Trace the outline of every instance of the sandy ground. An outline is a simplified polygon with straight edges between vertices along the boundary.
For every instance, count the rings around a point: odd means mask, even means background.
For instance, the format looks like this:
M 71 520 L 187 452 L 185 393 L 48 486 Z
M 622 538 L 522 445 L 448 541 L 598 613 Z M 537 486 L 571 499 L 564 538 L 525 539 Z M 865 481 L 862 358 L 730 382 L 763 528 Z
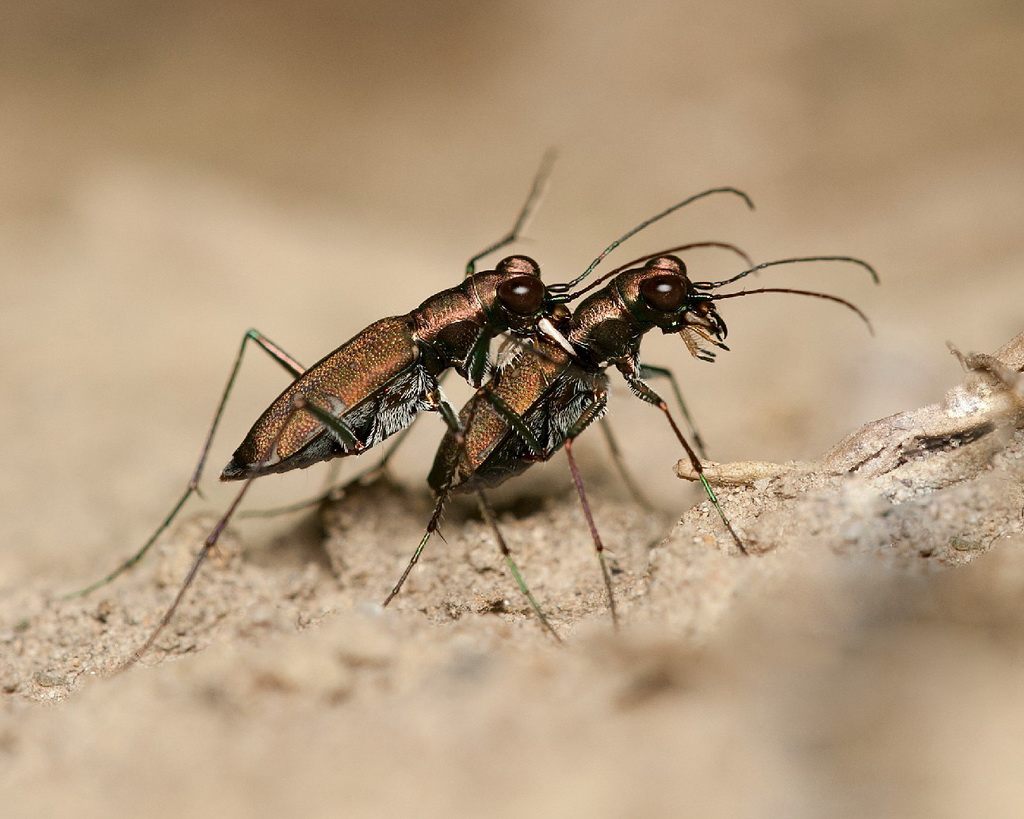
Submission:
M 939 402 L 966 377 L 944 344 L 991 354 L 1023 329 L 1024 18 L 1012 3 L 802 3 L 554 6 L 550 4 L 182 4 L 160 11 L 125 3 L 9 5 L 0 39 L 0 346 L 2 473 L 0 477 L 0 798 L 5 816 L 407 815 L 1009 817 L 1022 813 L 1024 637 L 1020 437 L 1003 409 L 992 436 L 924 436 L 932 417 L 915 415 L 878 474 L 836 478 L 837 441 L 874 420 Z M 546 147 L 560 150 L 551 186 L 518 250 L 539 258 L 548 282 L 569 279 L 615 236 L 670 203 L 703 188 L 731 183 L 752 193 L 757 211 L 711 200 L 645 232 L 619 260 L 687 240 L 734 240 L 759 260 L 811 253 L 858 254 L 879 268 L 881 288 L 843 265 L 775 271 L 773 285 L 819 288 L 852 299 L 872 317 L 874 338 L 850 315 L 824 303 L 771 295 L 723 303 L 732 349 L 711 366 L 690 360 L 674 337 L 647 340 L 646 360 L 675 368 L 716 462 L 799 462 L 721 490 L 754 554 L 738 555 L 694 487 L 672 474 L 679 452 L 661 418 L 617 384 L 609 417 L 656 512 L 636 504 L 622 487 L 596 434 L 579 445 L 600 531 L 613 554 L 624 628 L 612 629 L 589 537 L 560 457 L 503 488 L 494 499 L 517 562 L 567 645 L 560 647 L 536 625 L 471 504 L 458 504 L 392 607 L 377 606 L 405 563 L 431 510 L 423 479 L 440 432 L 433 418 L 419 425 L 388 480 L 299 515 L 236 522 L 153 650 L 126 673 L 113 673 L 159 621 L 203 537 L 232 496 L 213 479 L 141 567 L 85 599 L 60 599 L 108 571 L 146 538 L 184 487 L 243 331 L 254 326 L 309 363 L 378 317 L 403 311 L 456 280 L 467 257 L 507 230 Z M 285 379 L 275 366 L 251 357 L 210 461 L 217 470 Z M 256 482 L 249 510 L 316 496 L 331 479 L 324 468 Z M 733 272 L 733 259 L 709 251 L 687 258 L 696 279 Z M 937 456 L 949 481 L 915 468 Z

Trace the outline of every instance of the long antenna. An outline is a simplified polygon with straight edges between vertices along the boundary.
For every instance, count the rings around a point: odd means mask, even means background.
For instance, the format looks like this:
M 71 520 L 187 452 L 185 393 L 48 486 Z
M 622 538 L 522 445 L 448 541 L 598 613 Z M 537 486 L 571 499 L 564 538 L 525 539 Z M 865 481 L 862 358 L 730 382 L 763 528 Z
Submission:
M 634 266 L 660 256 L 700 248 L 719 248 L 729 250 L 740 256 L 749 266 L 754 264 L 749 255 L 739 247 L 731 243 L 716 241 L 705 241 L 680 245 L 647 254 L 627 262 L 604 274 L 578 291 L 555 299 L 557 301 L 572 301 L 600 285 L 617 274 Z
M 870 334 L 874 336 L 874 330 L 868 317 L 860 309 L 850 302 L 840 297 L 829 294 L 806 290 L 786 288 L 760 288 L 751 290 L 747 290 L 726 294 L 718 294 L 702 297 L 711 300 L 719 300 L 761 293 L 783 293 L 810 296 L 832 301 L 848 308 L 860 317 L 867 327 Z
M 879 284 L 879 278 L 874 268 L 866 262 L 858 258 L 846 256 L 812 256 L 808 257 L 799 257 L 777 260 L 761 263 L 730 278 L 716 282 L 693 282 L 694 288 L 702 290 L 711 290 L 729 284 L 755 272 L 774 266 L 797 263 L 827 261 L 835 261 L 852 263 L 860 266 L 867 270 L 875 284 Z
M 472 276 L 476 270 L 476 263 L 488 255 L 516 241 L 535 210 L 544 191 L 557 155 L 555 148 L 549 148 L 542 157 L 541 164 L 534 178 L 530 191 L 513 227 L 505 236 L 472 257 L 466 265 L 465 273 L 467 277 Z
M 567 292 L 589 276 L 605 257 L 622 243 L 645 228 L 685 206 L 710 195 L 721 193 L 729 193 L 740 197 L 750 209 L 754 210 L 754 205 L 747 193 L 732 187 L 722 187 L 707 190 L 679 202 L 644 221 L 624 234 L 611 244 L 594 259 L 584 272 L 571 281 L 566 283 L 551 285 L 548 290 L 556 294 Z

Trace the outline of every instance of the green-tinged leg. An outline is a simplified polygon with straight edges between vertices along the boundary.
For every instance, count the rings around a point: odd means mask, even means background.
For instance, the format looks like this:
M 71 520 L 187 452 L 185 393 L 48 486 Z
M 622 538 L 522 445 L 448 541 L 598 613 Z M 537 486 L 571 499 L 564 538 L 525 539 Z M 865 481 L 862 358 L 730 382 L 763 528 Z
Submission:
M 304 367 L 282 349 L 256 330 L 251 329 L 244 336 L 225 388 L 217 407 L 212 424 L 203 445 L 200 457 L 185 490 L 170 512 L 141 548 L 102 579 L 81 590 L 65 595 L 65 599 L 86 595 L 109 583 L 141 561 L 145 555 L 161 535 L 170 525 L 191 495 L 198 492 L 198 484 L 203 472 L 217 428 L 230 393 L 240 368 L 247 343 L 252 340 L 295 378 L 304 372 Z

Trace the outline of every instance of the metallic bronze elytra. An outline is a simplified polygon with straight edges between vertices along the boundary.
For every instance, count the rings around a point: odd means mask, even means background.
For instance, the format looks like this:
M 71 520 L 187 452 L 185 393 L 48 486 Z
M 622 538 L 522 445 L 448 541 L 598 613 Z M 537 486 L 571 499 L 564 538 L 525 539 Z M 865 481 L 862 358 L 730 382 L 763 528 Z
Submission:
M 471 398 L 458 414 L 463 437 L 449 432 L 442 441 L 427 481 L 438 494 L 446 491 L 466 492 L 495 487 L 526 470 L 533 462 L 547 459 L 562 446 L 568 431 L 583 418 L 590 422 L 603 415 L 607 401 L 608 379 L 602 369 L 584 370 L 576 357 L 548 339 L 540 336 L 531 347 L 523 347 L 498 369 L 491 381 Z

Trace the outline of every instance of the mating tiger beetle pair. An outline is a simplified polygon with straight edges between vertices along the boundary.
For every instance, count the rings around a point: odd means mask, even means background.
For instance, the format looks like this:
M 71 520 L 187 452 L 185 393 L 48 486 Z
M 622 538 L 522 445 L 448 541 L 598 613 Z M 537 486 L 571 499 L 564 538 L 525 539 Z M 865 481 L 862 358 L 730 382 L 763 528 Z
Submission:
M 717 188 L 691 196 L 641 223 L 607 247 L 580 276 L 563 284 L 544 286 L 537 263 L 521 254 L 505 258 L 491 271 L 476 273 L 479 260 L 516 241 L 539 196 L 551 164 L 547 156 L 512 232 L 468 261 L 464 282 L 430 297 L 411 312 L 377 321 L 308 369 L 255 329 L 245 334 L 191 479 L 166 518 L 141 548 L 106 577 L 77 594 L 86 594 L 110 582 L 140 561 L 198 487 L 221 416 L 250 341 L 266 352 L 295 379 L 257 420 L 220 475 L 222 481 L 244 480 L 243 486 L 207 538 L 161 621 L 128 662 L 132 663 L 150 647 L 172 617 L 204 561 L 256 478 L 360 453 L 407 429 L 422 411 L 438 412 L 448 427 L 427 480 L 438 498 L 426 531 L 384 604 L 395 598 L 437 526 L 451 493 L 475 492 L 482 513 L 495 534 L 502 556 L 543 627 L 559 639 L 514 563 L 484 492 L 564 448 L 599 560 L 613 621 L 618 623 L 611 577 L 573 452 L 574 439 L 606 412 L 609 369 L 616 367 L 635 396 L 657 407 L 665 416 L 736 547 L 745 553 L 743 542 L 730 523 L 701 467 L 703 449 L 670 371 L 640 364 L 640 342 L 650 329 L 679 334 L 692 356 L 713 362 L 715 348 L 726 350 L 727 329 L 714 303 L 722 299 L 767 292 L 797 293 L 836 301 L 868 321 L 859 308 L 833 295 L 787 288 L 763 288 L 722 294 L 716 290 L 769 266 L 811 261 L 846 261 L 862 266 L 878 282 L 870 265 L 853 257 L 823 256 L 786 259 L 755 265 L 736 246 L 715 241 L 683 245 L 633 260 L 575 291 L 607 255 L 630 236 L 686 205 L 710 195 L 730 194 L 753 206 L 745 193 L 733 188 Z M 678 253 L 697 247 L 721 247 L 737 253 L 748 265 L 741 273 L 718 282 L 692 282 Z M 452 368 L 477 391 L 458 415 L 444 396 L 438 380 Z M 668 377 L 695 443 L 691 447 L 664 400 L 644 381 L 655 376 Z M 491 342 L 505 333 L 512 348 L 496 369 L 491 362 Z M 567 305 L 592 290 L 572 311 Z

